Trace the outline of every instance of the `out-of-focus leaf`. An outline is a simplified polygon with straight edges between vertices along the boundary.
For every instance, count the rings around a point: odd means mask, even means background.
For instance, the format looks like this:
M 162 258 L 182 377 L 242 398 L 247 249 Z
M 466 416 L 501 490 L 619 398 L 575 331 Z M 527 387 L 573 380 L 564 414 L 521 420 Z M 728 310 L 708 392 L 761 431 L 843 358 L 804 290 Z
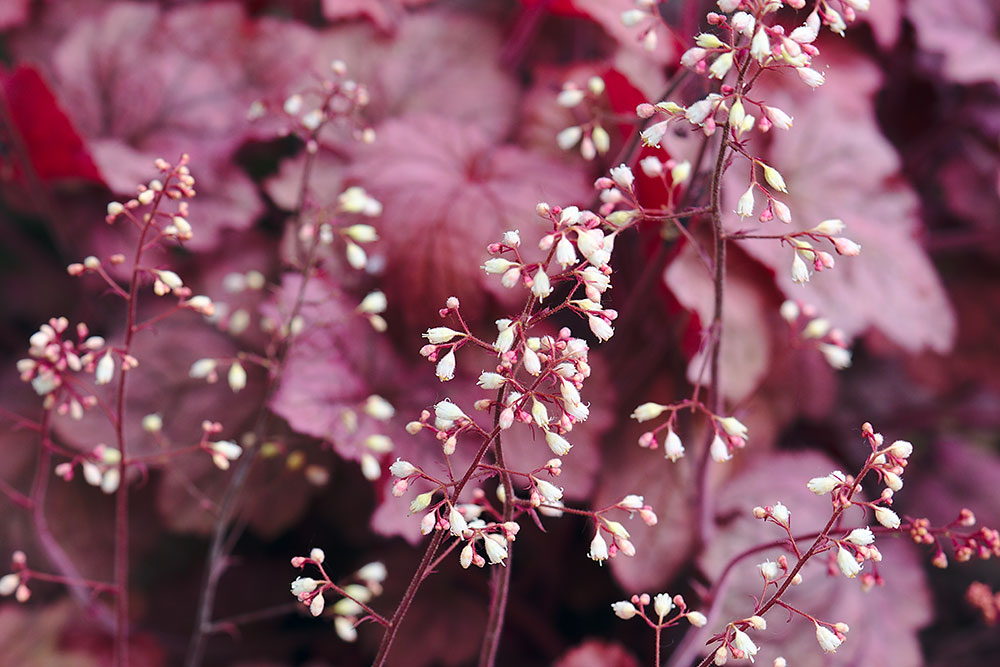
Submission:
M 544 230 L 533 210 L 539 200 L 561 205 L 578 203 L 588 190 L 579 172 L 513 146 L 496 146 L 475 127 L 437 116 L 404 116 L 383 123 L 377 143 L 360 149 L 350 176 L 384 205 L 380 228 L 387 264 L 394 268 L 385 278 L 384 288 L 404 321 L 418 328 L 431 321 L 448 296 L 457 295 L 463 302 L 463 314 L 476 321 L 484 310 L 484 291 L 508 302 L 522 301 L 526 292 L 519 287 L 505 291 L 495 276 L 487 276 L 480 267 L 486 257 L 487 244 L 498 241 L 505 230 L 520 229 L 524 253 L 531 253 Z
M 769 369 L 773 334 L 769 323 L 768 312 L 769 303 L 756 282 L 750 278 L 749 271 L 742 273 L 731 268 L 727 276 L 720 363 L 723 391 L 729 400 L 738 402 L 752 393 Z M 705 333 L 711 323 L 714 312 L 714 280 L 691 245 L 687 245 L 669 265 L 664 275 L 664 282 L 684 308 L 697 314 Z M 688 379 L 693 384 L 710 382 L 707 349 L 705 345 L 691 360 L 688 367 Z
M 32 182 L 24 172 L 26 166 L 32 170 L 32 176 L 42 183 L 71 179 L 99 183 L 103 182 L 92 158 L 65 111 L 61 108 L 41 73 L 33 66 L 21 65 L 9 72 L 0 69 L 0 90 L 11 126 L 1 129 L 11 144 L 0 159 L 0 174 L 3 178 L 17 181 L 27 186 Z M 21 164 L 18 160 L 27 160 L 29 165 Z M 18 148 L 24 151 L 19 155 Z
M 415 7 L 433 2 L 433 0 L 323 0 L 322 5 L 323 17 L 330 21 L 336 21 L 355 18 L 362 16 L 368 19 L 382 30 L 390 30 L 395 28 L 404 17 L 408 7 Z
M 634 0 L 561 0 L 545 4 L 540 0 L 522 0 L 522 4 L 529 7 L 541 4 L 545 10 L 553 14 L 574 17 L 586 17 L 602 27 L 606 33 L 626 48 L 642 52 L 648 60 L 662 65 L 672 61 L 677 54 L 673 37 L 664 30 L 659 19 L 644 21 L 641 26 L 626 27 L 622 21 L 623 12 L 637 8 Z M 639 36 L 647 24 L 654 24 L 658 39 L 653 50 L 646 50 L 640 42 Z
M 224 227 L 247 228 L 262 209 L 248 179 L 227 162 L 247 134 L 246 109 L 258 95 L 255 76 L 272 83 L 266 73 L 248 72 L 243 52 L 256 33 L 239 5 L 214 3 L 163 11 L 152 4 L 118 3 L 97 16 L 82 18 L 60 43 L 51 58 L 58 94 L 92 147 L 100 173 L 116 193 L 132 194 L 137 184 L 150 180 L 153 160 L 160 157 L 175 161 L 181 153 L 190 153 L 199 193 L 198 204 L 192 206 L 196 233 L 190 244 L 196 248 L 209 248 L 218 240 L 213 232 Z
M 30 0 L 8 0 L 0 6 L 0 30 L 5 30 L 16 27 L 28 20 Z
M 1000 70 L 996 65 L 1000 56 L 1000 41 L 997 37 L 996 26 L 996 4 L 990 0 L 967 0 L 956 3 L 944 3 L 933 0 L 911 0 L 907 5 L 907 16 L 914 25 L 918 44 L 923 50 L 944 55 L 944 73 L 955 82 L 969 84 L 986 81 L 1000 82 Z
M 564 653 L 555 664 L 555 667 L 638 667 L 640 663 L 636 659 L 625 647 L 617 643 L 604 642 L 597 640 L 588 640 Z

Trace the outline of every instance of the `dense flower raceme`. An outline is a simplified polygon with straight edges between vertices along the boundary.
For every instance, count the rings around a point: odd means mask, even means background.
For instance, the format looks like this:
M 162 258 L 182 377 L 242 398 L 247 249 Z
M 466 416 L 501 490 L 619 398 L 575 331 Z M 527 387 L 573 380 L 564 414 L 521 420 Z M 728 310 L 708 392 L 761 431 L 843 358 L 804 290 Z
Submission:
M 589 417 L 589 407 L 580 394 L 590 373 L 589 344 L 564 327 L 555 334 L 532 335 L 532 329 L 552 313 L 563 309 L 586 319 L 591 333 L 600 340 L 611 338 L 616 312 L 601 305 L 602 294 L 610 287 L 610 260 L 617 234 L 631 225 L 638 217 L 631 212 L 611 213 L 606 217 L 575 207 L 553 207 L 543 203 L 535 211 L 551 228 L 538 245 L 545 258 L 529 261 L 516 230 L 506 232 L 500 241 L 489 246 L 490 257 L 482 267 L 487 273 L 500 276 L 502 285 L 512 289 L 520 285 L 525 289 L 529 306 L 516 315 L 498 320 L 496 338 L 481 338 L 471 331 L 462 316 L 459 299 L 450 297 L 439 315 L 453 320 L 454 325 L 428 328 L 421 354 L 435 365 L 435 374 L 445 383 L 456 375 L 461 348 L 471 345 L 499 358 L 495 368 L 481 372 L 477 384 L 493 396 L 475 401 L 475 410 L 494 412 L 497 424 L 493 432 L 479 425 L 455 401 L 442 400 L 406 428 L 412 433 L 428 430 L 441 442 L 445 457 L 453 455 L 460 439 L 472 434 L 488 441 L 518 423 L 540 430 L 552 455 L 563 457 L 571 453 L 570 431 Z M 411 512 L 424 513 L 420 528 L 425 535 L 435 530 L 448 530 L 454 538 L 467 541 L 459 556 L 462 566 L 502 563 L 519 527 L 516 521 L 501 521 L 502 512 L 494 509 L 480 490 L 475 493 L 473 503 L 459 503 L 446 492 L 450 484 L 405 461 L 397 461 L 390 470 L 398 478 L 392 493 L 400 496 L 417 480 L 432 487 L 417 496 L 410 505 Z M 504 473 L 523 481 L 515 485 L 524 488 L 528 498 L 510 498 L 518 514 L 534 510 L 553 517 L 563 513 L 563 489 L 543 478 L 559 476 L 562 458 L 555 458 L 530 471 L 508 471 L 476 462 L 475 478 Z M 657 518 L 641 497 L 633 495 L 602 509 L 588 513 L 595 528 L 589 556 L 600 563 L 620 552 L 630 556 L 636 551 L 623 524 L 604 516 L 612 510 L 639 513 L 644 522 L 652 526 Z M 605 180 L 629 192 L 634 180 L 630 169 L 623 165 L 611 170 L 611 179 L 600 179 L 597 188 L 607 190 Z M 497 490 L 502 504 L 508 503 L 503 485 Z
M 841 35 L 847 24 L 855 18 L 855 9 L 846 3 L 843 16 L 826 3 L 819 3 L 802 25 L 790 31 L 774 22 L 782 1 L 761 0 L 741 3 L 720 3 L 720 9 L 733 15 L 709 13 L 707 19 L 717 32 L 699 34 L 693 47 L 682 55 L 681 64 L 699 75 L 724 82 L 721 89 L 687 106 L 671 101 L 639 105 L 637 112 L 641 118 L 664 117 L 641 132 L 644 143 L 659 147 L 671 122 L 685 122 L 711 136 L 720 126 L 725 130 L 724 142 L 750 165 L 750 182 L 737 203 L 736 213 L 741 219 L 754 215 L 758 193 L 767 202 L 758 216 L 761 222 L 779 221 L 790 224 L 794 212 L 777 196 L 788 192 L 784 178 L 777 168 L 749 152 L 747 146 L 749 135 L 755 129 L 765 134 L 773 128 L 790 130 L 794 119 L 783 110 L 751 96 L 751 89 L 760 73 L 792 68 L 807 86 L 816 87 L 823 84 L 824 76 L 810 65 L 819 52 L 814 43 L 822 24 Z M 840 234 L 846 226 L 839 220 L 827 220 L 804 232 L 762 235 L 747 231 L 734 234 L 731 238 L 754 238 L 778 240 L 792 250 L 791 275 L 794 281 L 801 284 L 808 281 L 812 273 L 832 269 L 835 265 L 835 256 L 813 244 L 826 242 L 841 256 L 856 256 L 861 246 Z M 832 364 L 845 364 L 843 353 L 827 348 Z M 802 9 L 804 2 L 787 3 L 795 9 Z

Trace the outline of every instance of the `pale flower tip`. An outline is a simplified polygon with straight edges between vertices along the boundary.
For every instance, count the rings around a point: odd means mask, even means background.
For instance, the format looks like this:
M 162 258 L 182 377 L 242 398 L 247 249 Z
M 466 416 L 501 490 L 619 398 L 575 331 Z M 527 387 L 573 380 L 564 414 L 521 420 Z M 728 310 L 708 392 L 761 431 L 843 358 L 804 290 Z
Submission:
M 685 616 L 690 624 L 695 627 L 704 627 L 707 623 L 707 617 L 701 612 L 697 611 L 688 612 Z
M 319 548 L 313 548 L 310 552 L 310 558 L 317 563 L 322 564 L 325 559 L 325 554 L 323 550 Z
M 616 616 L 624 620 L 628 620 L 634 617 L 638 612 L 635 606 L 629 601 L 620 601 L 611 604 L 612 608 Z

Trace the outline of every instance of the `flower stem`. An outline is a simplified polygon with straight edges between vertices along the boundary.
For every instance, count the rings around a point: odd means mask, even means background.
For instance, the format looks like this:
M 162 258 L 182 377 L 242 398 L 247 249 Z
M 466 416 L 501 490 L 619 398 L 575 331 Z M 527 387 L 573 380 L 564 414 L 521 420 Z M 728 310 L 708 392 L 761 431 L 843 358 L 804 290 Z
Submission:
M 508 542 L 508 552 L 506 566 L 492 569 L 491 578 L 492 595 L 487 624 L 479 658 L 479 667 L 494 667 L 503 627 L 508 597 L 512 565 L 513 544 Z M 501 482 L 505 491 L 502 521 L 506 523 L 512 519 L 515 499 L 511 478 L 504 461 L 500 434 L 498 433 L 494 441 L 494 452 L 497 466 L 501 469 Z M 503 404 L 506 384 L 499 389 L 496 403 L 495 426 L 499 421 L 500 408 Z

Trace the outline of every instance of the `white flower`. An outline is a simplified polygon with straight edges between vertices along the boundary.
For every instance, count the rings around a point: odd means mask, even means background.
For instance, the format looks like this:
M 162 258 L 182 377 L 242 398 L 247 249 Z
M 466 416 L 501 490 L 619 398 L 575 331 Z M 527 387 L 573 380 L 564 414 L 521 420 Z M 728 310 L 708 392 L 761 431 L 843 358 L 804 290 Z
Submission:
M 504 258 L 497 257 L 485 261 L 482 267 L 488 274 L 502 274 L 508 271 L 510 268 L 518 266 L 517 263 L 511 261 Z
M 751 184 L 741 197 L 738 200 L 736 212 L 742 218 L 748 217 L 753 215 L 754 203 L 754 193 L 755 185 Z
M 807 483 L 808 490 L 817 495 L 824 495 L 833 491 L 839 485 L 845 482 L 844 474 L 838 470 L 824 477 L 818 477 L 810 479 Z
M 799 254 L 796 252 L 793 257 L 791 272 L 793 282 L 799 284 L 803 284 L 809 280 L 809 268 Z
M 813 88 L 818 87 L 824 83 L 824 75 L 821 73 L 809 67 L 796 67 L 796 71 L 802 81 L 807 85 Z
M 763 27 L 760 27 L 753 36 L 750 53 L 753 58 L 762 63 L 771 56 L 771 49 L 769 39 Z
M 609 340 L 614 335 L 614 328 L 602 317 L 592 315 L 588 315 L 588 323 L 591 331 L 597 338 L 603 341 Z
M 519 234 L 519 230 L 509 230 L 503 233 L 503 243 L 511 247 L 519 247 L 521 241 Z
M 576 106 L 582 102 L 585 96 L 585 91 L 581 89 L 573 87 L 564 87 L 557 96 L 557 100 L 556 101 L 558 105 L 567 108 L 571 108 Z
M 441 401 L 434 406 L 436 418 L 443 420 L 455 422 L 460 419 L 468 419 L 467 415 L 456 405 L 448 399 Z
M 779 171 L 768 165 L 761 163 L 763 168 L 764 178 L 771 187 L 783 193 L 787 193 L 787 188 L 782 176 Z
M 672 429 L 668 428 L 668 430 L 664 445 L 665 453 L 665 457 L 675 462 L 680 458 L 684 456 L 685 451 L 680 438 Z
M 552 452 L 557 456 L 565 456 L 570 450 L 572 446 L 565 438 L 553 431 L 546 431 L 545 436 L 546 443 Z
M 621 619 L 626 620 L 633 618 L 637 613 L 638 611 L 632 603 L 628 601 L 619 601 L 611 604 L 614 613 Z
M 533 420 L 539 427 L 547 429 L 548 427 L 549 417 L 545 405 L 534 398 L 532 398 L 532 404 L 531 413 Z
M 670 595 L 666 593 L 659 593 L 654 598 L 654 610 L 660 620 L 669 613 L 673 608 L 674 604 Z
M 634 175 L 630 167 L 624 164 L 620 164 L 618 167 L 614 167 L 610 169 L 611 178 L 620 188 L 627 191 L 631 189 L 634 183 Z
M 204 358 L 198 360 L 193 363 L 189 371 L 189 376 L 192 378 L 206 378 L 213 374 L 217 365 L 216 359 Z
M 722 80 L 732 67 L 734 55 L 733 51 L 726 51 L 718 56 L 710 67 L 709 70 L 710 76 Z
M 499 374 L 492 372 L 483 372 L 480 376 L 477 382 L 478 385 L 487 390 L 492 390 L 497 389 L 503 385 L 506 381 L 506 378 Z
M 441 326 L 443 327 L 434 327 L 427 330 L 427 331 L 421 335 L 433 344 L 440 344 L 448 342 L 456 336 L 465 336 L 465 334 L 454 330 L 450 328 Z
M 571 265 L 576 264 L 578 260 L 573 243 L 564 235 L 560 239 L 556 246 L 556 260 L 560 265 L 564 269 Z
M 345 255 L 349 265 L 356 270 L 364 269 L 367 264 L 367 255 L 363 248 L 357 244 L 348 240 L 346 243 L 346 251 Z
M 388 305 L 386 295 L 379 290 L 368 293 L 357 307 L 357 311 L 363 313 L 381 313 L 385 311 Z
M 834 236 L 840 234 L 845 229 L 845 225 L 841 219 L 829 219 L 823 221 L 815 226 L 812 230 L 820 234 Z
M 710 454 L 713 461 L 721 463 L 732 459 L 732 455 L 727 444 L 723 440 L 717 432 L 710 446 Z
M 707 623 L 707 617 L 701 612 L 697 611 L 689 612 L 685 615 L 689 623 L 693 626 L 698 627 L 704 627 Z
M 312 578 L 306 577 L 297 577 L 291 584 L 291 593 L 298 597 L 305 595 L 312 592 L 316 589 L 320 582 Z
M 548 277 L 545 271 L 540 267 L 536 272 L 532 278 L 532 282 L 531 293 L 541 301 L 551 294 L 552 288 Z
M 436 367 L 436 376 L 442 381 L 448 381 L 453 379 L 456 365 L 456 357 L 454 347 L 452 347 L 445 356 L 440 359 Z
M 484 538 L 484 545 L 490 564 L 502 564 L 507 555 L 508 551 L 505 538 L 491 533 Z
M 746 440 L 748 436 L 748 428 L 744 424 L 734 417 L 728 417 L 718 420 L 719 424 L 728 435 L 740 438 L 741 439 Z
M 618 504 L 618 506 L 624 509 L 636 511 L 641 510 L 644 506 L 644 497 L 636 494 L 631 494 L 624 497 Z
M 889 449 L 892 454 L 901 459 L 908 459 L 911 455 L 913 450 L 913 446 L 910 442 L 902 440 L 897 440 L 891 444 Z
M 756 22 L 755 18 L 751 14 L 741 11 L 733 15 L 730 22 L 734 30 L 748 37 L 752 35 Z
M 866 546 L 872 544 L 875 538 L 873 533 L 868 526 L 863 528 L 856 528 L 851 531 L 845 539 L 845 541 L 861 546 Z
M 819 644 L 823 651 L 829 653 L 836 652 L 836 649 L 841 645 L 842 641 L 837 635 L 828 628 L 817 623 L 816 626 L 816 637 Z
M 325 600 L 321 592 L 315 596 L 309 606 L 310 613 L 315 617 L 317 617 L 322 614 L 325 606 Z
M 229 370 L 227 377 L 228 384 L 233 392 L 237 393 L 247 386 L 247 375 L 245 370 L 239 361 L 234 361 Z
M 609 556 L 608 546 L 606 542 L 599 532 L 597 532 L 591 542 L 588 556 L 593 560 L 599 562 L 607 560 Z
M 456 507 L 452 506 L 449 515 L 450 533 L 457 537 L 462 538 L 468 527 L 468 525 L 463 515 L 458 510 Z
M 890 471 L 884 471 L 883 473 L 885 485 L 893 491 L 899 491 L 903 486 L 903 482 L 900 476 Z
M 708 49 L 721 48 L 726 45 L 716 36 L 710 33 L 701 33 L 696 36 L 696 44 L 700 47 Z
M 838 566 L 843 574 L 848 578 L 854 578 L 861 571 L 861 567 L 857 562 L 855 556 L 841 546 L 838 546 L 837 561 Z
M 754 662 L 754 657 L 760 649 L 756 645 L 746 633 L 738 629 L 734 629 L 733 647 L 740 650 L 749 658 L 751 662 Z
M 392 475 L 399 478 L 404 478 L 417 472 L 417 468 L 409 462 L 399 458 L 392 464 L 391 463 L 389 470 Z
M 685 160 L 680 163 L 675 165 L 671 170 L 671 180 L 673 185 L 677 185 L 687 180 L 691 173 L 691 163 L 687 160 Z
M 357 631 L 355 627 L 354 622 L 350 616 L 334 616 L 334 625 L 336 633 L 340 639 L 348 643 L 356 641 L 357 637 Z
M 823 357 L 830 366 L 837 370 L 841 370 L 851 365 L 851 351 L 830 343 L 819 343 L 818 347 L 819 351 L 823 353 Z
M 111 351 L 110 350 L 102 356 L 97 365 L 95 373 L 95 383 L 99 385 L 108 384 L 113 378 L 115 367 Z
M 570 126 L 559 132 L 556 137 L 556 144 L 563 150 L 568 150 L 572 148 L 579 142 L 584 132 L 580 126 Z
M 214 464 L 219 468 L 226 471 L 230 466 L 230 462 L 238 459 L 244 451 L 236 442 L 229 440 L 208 443 Z
M 381 421 L 386 421 L 392 418 L 395 413 L 395 409 L 387 400 L 380 396 L 376 395 L 371 395 L 366 400 L 363 407 L 363 411 L 370 416 Z
M 882 506 L 875 507 L 875 516 L 877 521 L 884 526 L 891 529 L 897 529 L 900 525 L 900 520 L 897 514 L 889 508 Z
M 656 177 L 663 173 L 663 163 L 655 156 L 650 155 L 640 160 L 639 165 L 645 175 L 651 177 Z
M 630 416 L 637 421 L 641 423 L 659 417 L 668 407 L 668 406 L 652 402 L 648 402 L 638 406 Z
M 561 500 L 563 493 L 563 489 L 554 485 L 548 481 L 535 478 L 532 478 L 538 491 L 548 504 Z
M 790 512 L 786 506 L 779 502 L 776 502 L 772 508 L 772 517 L 780 524 L 787 527 L 790 517 Z
M 777 579 L 779 575 L 779 568 L 776 562 L 766 561 L 759 564 L 758 567 L 761 573 L 767 581 L 773 581 Z
M 770 106 L 765 106 L 764 109 L 765 114 L 775 127 L 786 130 L 792 127 L 794 119 L 785 112 L 779 108 Z
M 575 206 L 569 206 L 562 209 L 560 216 L 559 223 L 561 225 L 573 225 L 578 223 L 581 217 L 581 213 L 579 207 Z
M 523 350 L 523 359 L 524 369 L 530 374 L 537 377 L 541 372 L 541 362 L 536 352 L 526 345 Z
M 499 332 L 497 340 L 494 347 L 500 355 L 509 351 L 512 347 L 514 343 L 516 332 L 516 328 L 509 319 L 500 319 L 496 321 Z

